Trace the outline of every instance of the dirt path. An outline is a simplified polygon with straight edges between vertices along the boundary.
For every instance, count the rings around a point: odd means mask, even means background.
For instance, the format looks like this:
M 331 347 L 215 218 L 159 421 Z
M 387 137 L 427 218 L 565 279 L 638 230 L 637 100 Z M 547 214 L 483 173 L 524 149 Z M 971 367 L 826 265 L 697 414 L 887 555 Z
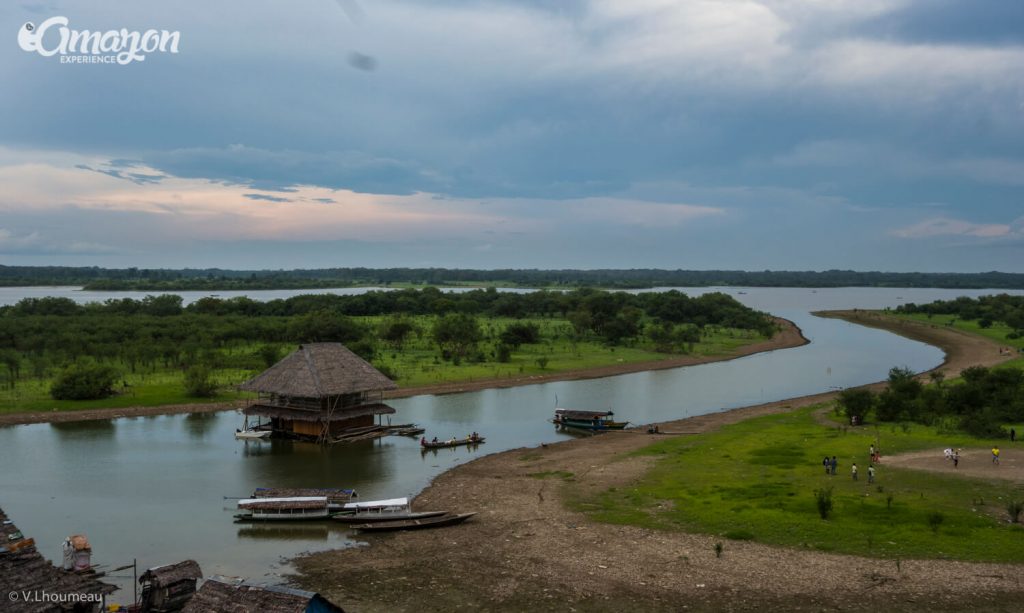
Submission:
M 973 611 L 1017 611 L 1024 593 L 1020 566 L 939 561 L 887 561 L 768 546 L 713 537 L 594 523 L 565 504 L 567 495 L 627 487 L 646 472 L 650 460 L 624 455 L 652 442 L 652 436 L 628 431 L 488 456 L 441 474 L 415 501 L 419 508 L 479 512 L 478 516 L 460 528 L 365 537 L 371 547 L 325 552 L 297 559 L 298 584 L 321 592 L 354 611 L 545 610 L 638 611 L 857 610 L 916 611 L 937 606 Z M 701 433 L 757 415 L 782 412 L 835 397 L 827 393 L 662 424 L 662 431 Z M 951 372 L 992 357 L 995 347 L 943 331 L 908 331 L 902 333 L 930 335 L 929 341 L 944 347 L 949 357 L 943 367 Z M 717 558 L 713 545 L 724 540 L 725 551 Z
M 884 465 L 934 472 L 957 474 L 988 479 L 1002 479 L 1024 484 L 1024 448 L 1018 443 L 1000 447 L 1000 457 L 999 464 L 993 464 L 990 449 L 963 449 L 960 453 L 960 460 L 956 466 L 946 458 L 942 449 L 936 449 L 896 455 L 884 458 Z
M 474 391 L 493 388 L 504 388 L 558 381 L 591 379 L 645 371 L 665 369 L 733 359 L 753 354 L 800 346 L 809 342 L 802 334 L 799 328 L 789 320 L 775 318 L 781 329 L 773 338 L 741 347 L 731 352 L 711 357 L 701 356 L 677 356 L 658 361 L 620 364 L 541 375 L 516 377 L 504 379 L 486 379 L 404 388 L 384 394 L 387 399 L 402 398 L 420 395 L 436 395 Z M 151 406 L 65 411 L 16 413 L 0 414 L 0 427 L 5 426 L 38 423 L 82 421 L 125 417 L 188 413 L 204 413 L 240 408 L 246 405 L 245 400 L 217 403 Z

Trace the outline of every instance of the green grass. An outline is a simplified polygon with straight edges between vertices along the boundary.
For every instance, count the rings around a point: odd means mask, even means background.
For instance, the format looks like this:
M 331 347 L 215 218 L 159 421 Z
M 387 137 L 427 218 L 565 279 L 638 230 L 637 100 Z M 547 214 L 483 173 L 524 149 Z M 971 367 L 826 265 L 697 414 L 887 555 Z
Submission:
M 400 350 L 380 342 L 374 364 L 390 372 L 402 388 L 460 382 L 466 382 L 551 374 L 611 365 L 661 361 L 680 355 L 656 352 L 652 344 L 644 339 L 627 346 L 610 347 L 596 340 L 574 340 L 571 323 L 561 318 L 541 318 L 521 319 L 481 317 L 480 321 L 485 340 L 478 345 L 484 359 L 479 362 L 464 358 L 459 365 L 443 360 L 431 337 L 431 329 L 436 318 L 432 316 L 408 317 L 418 330 Z M 224 391 L 214 398 L 192 398 L 185 396 L 182 384 L 183 373 L 179 368 L 157 366 L 153 371 L 132 373 L 126 364 L 114 362 L 129 385 L 122 393 L 110 398 L 91 401 L 55 401 L 48 395 L 53 376 L 21 379 L 13 389 L 0 389 L 0 413 L 79 410 L 84 409 L 217 402 L 247 397 L 234 391 L 234 387 L 262 370 L 263 366 L 255 355 L 261 344 L 242 342 L 221 350 L 221 357 L 234 367 L 216 370 L 213 375 Z M 700 342 L 693 345 L 690 354 L 700 356 L 725 355 L 745 345 L 765 340 L 763 336 L 753 331 L 707 327 Z M 512 353 L 510 362 L 497 362 L 494 350 L 498 336 L 510 323 L 537 323 L 541 333 L 541 342 L 522 346 Z M 355 317 L 359 323 L 376 330 L 385 317 Z M 543 358 L 548 360 L 543 368 L 538 362 Z
M 182 373 L 172 370 L 162 370 L 154 373 L 126 375 L 122 378 L 129 383 L 129 388 L 120 388 L 122 392 L 106 399 L 77 401 L 69 400 L 54 400 L 49 394 L 51 380 L 30 379 L 22 382 L 13 390 L 0 390 L 0 413 L 52 411 L 70 411 L 103 408 L 122 408 L 136 406 L 152 406 L 219 402 L 242 399 L 250 395 L 234 391 L 234 386 L 248 378 L 251 372 L 238 370 L 217 370 L 216 378 L 221 385 L 221 392 L 216 396 L 208 398 L 194 398 L 186 396 L 182 382 Z
M 813 407 L 792 413 L 751 419 L 699 437 L 682 437 L 659 442 L 637 453 L 657 457 L 654 467 L 634 485 L 594 494 L 568 489 L 571 504 L 599 521 L 668 530 L 693 531 L 771 544 L 887 558 L 947 558 L 978 561 L 1024 562 L 1024 527 L 1007 523 L 1006 502 L 1024 499 L 1024 488 L 1019 484 L 892 468 L 883 463 L 886 455 L 921 449 L 940 449 L 947 446 L 988 448 L 991 442 L 962 435 L 941 435 L 926 426 L 912 425 L 905 432 L 901 426 L 884 425 L 846 431 L 817 424 L 811 414 Z M 814 490 L 832 486 L 834 507 L 828 521 L 818 515 Z M 877 440 L 884 455 L 873 486 L 867 483 L 868 447 Z M 840 464 L 837 476 L 825 476 L 821 463 L 824 455 L 836 455 Z M 927 518 L 941 512 L 943 520 L 934 533 Z M 854 461 L 860 469 L 860 481 L 853 481 L 849 471 Z
M 680 355 L 656 352 L 650 342 L 639 342 L 631 346 L 610 347 L 595 340 L 573 340 L 572 327 L 567 320 L 555 318 L 537 318 L 516 320 L 509 318 L 489 318 L 480 320 L 484 335 L 489 338 L 479 345 L 486 359 L 476 364 L 464 359 L 459 366 L 441 359 L 438 350 L 430 339 L 430 329 L 434 318 L 424 316 L 411 319 L 421 333 L 399 351 L 382 348 L 374 364 L 382 365 L 395 375 L 400 388 L 453 382 L 497 379 L 550 374 L 611 365 L 659 361 Z M 724 355 L 745 345 L 765 340 L 759 333 L 744 330 L 708 328 L 701 342 L 695 344 L 689 354 L 700 356 Z M 497 362 L 494 355 L 495 338 L 506 326 L 515 322 L 530 322 L 539 325 L 542 342 L 522 346 L 512 353 L 510 361 L 506 363 Z M 373 326 L 378 324 L 382 318 L 360 318 Z M 543 357 L 548 359 L 543 369 L 537 361 Z
M 1006 335 L 1014 331 L 1012 328 L 1001 322 L 995 322 L 988 328 L 982 328 L 977 320 L 964 320 L 955 315 L 929 315 L 920 313 L 910 314 L 896 314 L 891 312 L 887 314 L 901 318 L 944 327 L 949 327 L 989 338 L 1004 346 L 1024 349 L 1024 338 L 1012 339 L 1007 339 Z

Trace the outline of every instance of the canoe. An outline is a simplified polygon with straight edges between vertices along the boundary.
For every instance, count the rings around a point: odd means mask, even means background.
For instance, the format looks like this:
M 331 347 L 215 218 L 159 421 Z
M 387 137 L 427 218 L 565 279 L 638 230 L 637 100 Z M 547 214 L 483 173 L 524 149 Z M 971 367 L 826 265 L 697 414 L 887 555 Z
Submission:
M 332 519 L 343 523 L 358 524 L 415 520 L 443 516 L 449 513 L 445 511 L 430 511 L 428 512 L 390 513 L 338 513 L 331 516 Z
M 362 532 L 376 532 L 410 530 L 435 528 L 460 524 L 476 514 L 477 513 L 466 513 L 462 514 L 448 514 L 431 518 L 395 521 L 353 525 L 353 528 Z
M 429 441 L 421 441 L 421 446 L 422 450 L 447 448 L 465 445 L 471 446 L 480 444 L 485 442 L 485 437 L 478 437 L 474 438 L 468 437 L 461 439 L 449 439 L 449 440 L 433 442 Z
M 273 431 L 267 430 L 236 430 L 235 434 L 235 438 L 240 439 L 262 439 L 270 437 Z

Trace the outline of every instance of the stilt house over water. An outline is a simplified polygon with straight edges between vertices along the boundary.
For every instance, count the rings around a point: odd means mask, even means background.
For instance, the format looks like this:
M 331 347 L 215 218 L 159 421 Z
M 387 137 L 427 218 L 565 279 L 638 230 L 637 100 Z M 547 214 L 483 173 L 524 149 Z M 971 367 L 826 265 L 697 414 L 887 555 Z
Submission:
M 307 343 L 264 372 L 240 386 L 240 390 L 258 392 L 259 398 L 244 411 L 248 417 L 270 418 L 272 431 L 277 435 L 327 442 L 346 431 L 374 426 L 374 416 L 396 413 L 393 408 L 383 403 L 383 391 L 398 389 L 396 384 L 370 364 L 339 343 Z

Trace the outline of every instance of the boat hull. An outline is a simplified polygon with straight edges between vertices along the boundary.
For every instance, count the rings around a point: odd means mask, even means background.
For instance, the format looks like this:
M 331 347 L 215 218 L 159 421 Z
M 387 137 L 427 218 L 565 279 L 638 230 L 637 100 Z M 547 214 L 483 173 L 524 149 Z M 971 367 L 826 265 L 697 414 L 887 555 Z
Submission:
M 432 518 L 442 516 L 448 513 L 444 511 L 432 511 L 430 512 L 396 513 L 390 514 L 385 513 L 377 514 L 350 514 L 342 513 L 331 515 L 332 519 L 343 523 L 356 524 L 361 524 L 376 523 L 394 521 L 403 521 Z
M 361 524 L 354 525 L 353 528 L 362 532 L 382 532 L 427 529 L 436 528 L 460 524 L 476 514 L 477 513 L 466 513 L 464 514 L 450 514 L 437 517 L 417 520 L 410 520 Z
M 460 439 L 452 441 L 440 441 L 436 443 L 432 442 L 421 442 L 421 448 L 424 450 L 448 448 L 460 446 L 473 446 L 481 444 L 485 442 L 485 437 L 479 437 L 475 439 Z

